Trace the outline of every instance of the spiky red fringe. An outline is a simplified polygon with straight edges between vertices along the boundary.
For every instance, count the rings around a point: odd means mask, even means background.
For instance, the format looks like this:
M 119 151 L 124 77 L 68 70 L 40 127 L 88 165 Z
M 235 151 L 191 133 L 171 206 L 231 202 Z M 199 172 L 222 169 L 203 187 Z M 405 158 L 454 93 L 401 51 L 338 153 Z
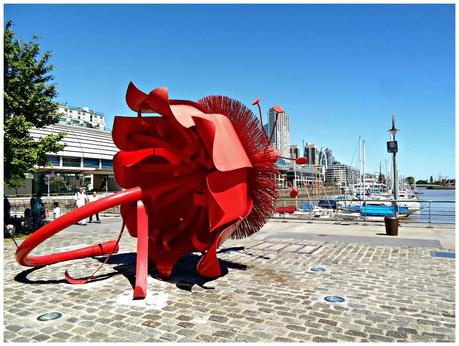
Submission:
M 262 129 L 260 122 L 251 110 L 238 101 L 225 96 L 208 96 L 198 101 L 199 104 L 207 109 L 211 113 L 223 114 L 229 118 L 253 166 L 249 171 L 248 184 L 248 192 L 253 201 L 253 209 L 246 219 L 241 223 L 237 230 L 233 233 L 232 238 L 244 238 L 260 230 L 274 211 L 276 202 L 278 198 L 278 192 L 275 181 L 275 177 L 276 173 L 275 164 L 268 159 L 266 148 L 268 140 Z

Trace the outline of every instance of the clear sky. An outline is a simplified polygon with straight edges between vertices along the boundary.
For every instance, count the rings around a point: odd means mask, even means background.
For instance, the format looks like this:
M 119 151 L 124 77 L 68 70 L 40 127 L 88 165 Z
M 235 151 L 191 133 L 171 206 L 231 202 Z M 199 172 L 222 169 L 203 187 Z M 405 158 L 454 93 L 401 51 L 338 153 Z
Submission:
M 170 97 L 194 100 L 213 94 L 226 95 L 237 99 L 249 106 L 254 97 L 261 97 L 265 118 L 268 107 L 279 104 L 288 112 L 291 125 L 291 144 L 301 144 L 303 140 L 332 149 L 335 158 L 343 163 L 357 165 L 358 157 L 356 150 L 359 134 L 367 141 L 366 171 L 377 171 L 381 161 L 384 172 L 386 163 L 390 167 L 391 158 L 386 149 L 392 112 L 396 112 L 399 146 L 398 162 L 400 173 L 422 179 L 439 175 L 455 177 L 455 25 L 454 5 L 56 5 L 5 5 L 5 20 L 13 19 L 18 36 L 29 41 L 34 33 L 40 36 L 43 49 L 53 51 L 54 74 L 59 93 L 57 100 L 75 106 L 87 106 L 106 115 L 106 123 L 110 129 L 115 115 L 134 115 L 125 104 L 125 91 L 130 80 L 146 93 L 159 86 L 168 86 Z

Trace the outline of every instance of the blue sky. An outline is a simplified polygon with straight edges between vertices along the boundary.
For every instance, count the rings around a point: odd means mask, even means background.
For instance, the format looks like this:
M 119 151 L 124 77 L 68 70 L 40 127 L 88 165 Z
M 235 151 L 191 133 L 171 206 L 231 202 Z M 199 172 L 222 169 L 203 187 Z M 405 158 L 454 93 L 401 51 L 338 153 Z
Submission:
M 292 144 L 301 144 L 303 139 L 322 147 L 329 147 L 337 159 L 343 163 L 356 165 L 358 158 L 356 147 L 359 134 L 367 141 L 367 171 L 378 171 L 380 161 L 384 169 L 386 159 L 389 168 L 391 160 L 385 149 L 392 112 L 396 112 L 399 146 L 398 162 L 400 173 L 421 179 L 440 174 L 451 177 L 455 176 L 455 66 L 454 5 L 53 5 L 5 5 L 5 19 L 13 19 L 18 36 L 29 41 L 34 33 L 40 36 L 43 49 L 53 51 L 54 74 L 59 93 L 57 101 L 76 106 L 87 106 L 106 115 L 107 125 L 111 128 L 114 115 L 134 115 L 126 106 L 124 96 L 130 80 L 146 93 L 159 86 L 168 86 L 170 97 L 194 100 L 213 94 L 228 95 L 248 105 L 256 97 L 260 97 L 265 115 L 270 106 L 280 104 L 290 116 Z

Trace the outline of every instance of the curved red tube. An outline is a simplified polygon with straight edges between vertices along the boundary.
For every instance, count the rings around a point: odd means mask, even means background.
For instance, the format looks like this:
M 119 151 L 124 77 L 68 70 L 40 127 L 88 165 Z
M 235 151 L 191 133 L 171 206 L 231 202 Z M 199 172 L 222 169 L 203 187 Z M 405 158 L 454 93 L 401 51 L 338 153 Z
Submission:
M 115 246 L 117 246 L 115 240 L 109 241 L 104 243 L 69 251 L 40 256 L 28 257 L 29 253 L 36 247 L 49 238 L 65 228 L 79 221 L 96 213 L 118 205 L 138 200 L 142 198 L 142 191 L 140 187 L 135 187 L 108 196 L 77 209 L 58 218 L 40 229 L 31 235 L 24 241 L 20 245 L 16 251 L 16 259 L 18 263 L 24 266 L 42 266 L 64 261 L 106 254 L 112 251 L 116 252 Z

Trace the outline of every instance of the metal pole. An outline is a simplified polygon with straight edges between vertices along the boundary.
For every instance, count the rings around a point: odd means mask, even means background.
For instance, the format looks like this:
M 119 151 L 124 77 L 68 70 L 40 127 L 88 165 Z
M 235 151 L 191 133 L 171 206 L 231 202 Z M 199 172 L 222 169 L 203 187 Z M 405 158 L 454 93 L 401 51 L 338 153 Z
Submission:
M 431 201 L 429 201 L 429 227 L 431 227 Z
M 361 140 L 361 136 L 359 136 L 359 193 L 360 195 L 359 199 L 361 199 L 361 195 L 362 189 L 361 190 L 362 182 L 362 149 Z
M 399 217 L 398 212 L 398 199 L 399 195 L 398 176 L 396 161 L 396 153 L 397 149 L 392 152 L 393 154 L 393 192 L 394 202 L 393 200 L 394 215 L 397 219 Z M 393 113 L 392 116 L 392 128 L 389 130 L 391 134 L 392 140 L 392 141 L 396 142 L 396 138 L 395 138 L 397 130 L 395 127 L 395 113 Z
M 365 167 L 365 140 L 363 140 L 363 157 L 362 166 L 363 184 L 363 201 L 365 204 L 366 186 Z
M 394 188 L 394 200 L 393 205 L 395 213 L 395 217 L 398 217 L 398 206 L 397 202 L 398 198 L 398 178 L 396 160 L 396 154 L 394 151 L 393 156 L 393 168 L 394 174 L 393 172 Z M 395 136 L 392 137 L 394 137 L 393 140 L 395 140 Z
M 294 182 L 293 186 L 294 186 L 296 190 L 297 188 L 297 184 L 296 179 L 297 181 L 296 174 L 296 161 L 293 161 L 294 165 Z M 298 196 L 295 197 L 296 203 L 296 208 L 298 211 Z

